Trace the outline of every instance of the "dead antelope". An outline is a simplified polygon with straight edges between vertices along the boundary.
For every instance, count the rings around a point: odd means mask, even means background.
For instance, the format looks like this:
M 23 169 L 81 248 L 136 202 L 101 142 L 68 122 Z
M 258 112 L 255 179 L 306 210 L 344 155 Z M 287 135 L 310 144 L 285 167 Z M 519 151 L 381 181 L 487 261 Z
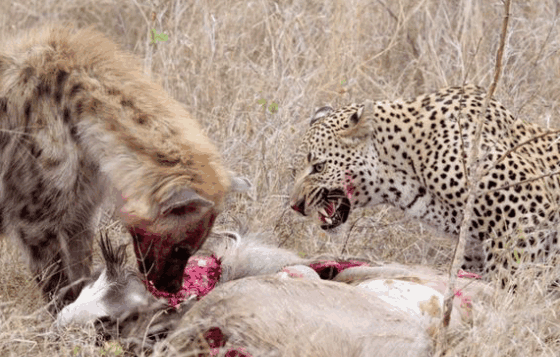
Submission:
M 219 275 L 206 274 L 202 280 L 207 282 L 209 275 L 216 280 L 208 292 L 205 285 L 199 290 L 185 289 L 193 295 L 206 296 L 199 301 L 186 295 L 177 309 L 168 309 L 168 305 L 155 299 L 142 284 L 139 278 L 124 267 L 124 250 L 111 248 L 109 240 L 102 241 L 102 252 L 107 266 L 84 289 L 76 302 L 68 306 L 58 315 L 57 326 L 63 326 L 71 322 L 85 323 L 87 319 L 101 318 L 104 331 L 109 336 L 119 336 L 137 353 L 146 348 L 151 349 L 157 340 L 168 337 L 155 347 L 155 352 L 167 355 L 184 355 L 188 352 L 213 354 L 231 351 L 243 351 L 237 356 L 291 356 L 310 355 L 333 356 L 367 356 L 372 355 L 395 356 L 418 356 L 429 355 L 431 348 L 431 335 L 440 316 L 444 281 L 433 270 L 412 268 L 395 264 L 376 267 L 351 267 L 340 272 L 334 271 L 334 282 L 319 279 L 319 275 L 308 266 L 325 266 L 324 261 L 319 262 L 301 258 L 289 251 L 262 245 L 251 239 L 243 239 L 233 231 L 220 234 L 233 239 L 221 239 L 218 244 L 206 248 L 218 262 Z M 193 268 L 212 268 L 208 260 L 196 260 Z M 184 279 L 186 284 L 201 273 L 193 269 Z M 463 319 L 457 312 L 451 321 L 458 323 Z
M 427 333 L 419 323 L 409 315 L 393 307 L 369 291 L 330 281 L 289 278 L 277 274 L 240 279 L 228 282 L 218 287 L 191 307 L 164 341 L 156 346 L 155 355 L 183 356 L 191 352 L 222 355 L 237 350 L 245 356 L 430 356 L 432 342 Z
M 120 316 L 125 310 L 131 311 L 153 306 L 158 298 L 165 298 L 172 308 L 192 296 L 202 297 L 212 290 L 216 284 L 251 276 L 270 274 L 278 272 L 287 266 L 295 266 L 299 264 L 308 264 L 308 260 L 301 258 L 294 253 L 280 248 L 268 246 L 257 242 L 258 236 L 243 239 L 235 232 L 211 233 L 215 243 L 210 241 L 200 253 L 207 253 L 191 257 L 185 269 L 183 289 L 174 294 L 169 294 L 154 288 L 153 284 L 142 279 L 138 272 L 125 265 L 126 258 L 125 245 L 115 249 L 106 235 L 99 242 L 104 265 L 88 278 L 84 278 L 80 283 L 84 285 L 77 300 L 58 313 L 56 325 L 61 327 L 71 323 L 86 323 L 100 318 Z M 62 295 L 71 286 L 61 290 Z

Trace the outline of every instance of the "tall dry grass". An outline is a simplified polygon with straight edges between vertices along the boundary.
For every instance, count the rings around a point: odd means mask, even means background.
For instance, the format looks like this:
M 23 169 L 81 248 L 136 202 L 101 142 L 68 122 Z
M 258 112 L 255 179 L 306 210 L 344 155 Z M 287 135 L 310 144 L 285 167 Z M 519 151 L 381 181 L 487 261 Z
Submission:
M 240 228 L 268 233 L 271 240 L 305 254 L 340 253 L 345 245 L 348 254 L 365 256 L 372 259 L 424 264 L 439 267 L 449 263 L 454 243 L 434 233 L 421 223 L 408 221 L 400 212 L 388 207 L 357 211 L 350 218 L 351 229 L 329 236 L 289 210 L 287 202 L 292 180 L 290 167 L 292 154 L 314 108 L 327 104 L 336 105 L 372 99 L 409 97 L 450 85 L 459 85 L 465 82 L 488 86 L 491 80 L 503 11 L 500 1 L 476 0 L 343 0 L 324 2 L 312 0 L 198 1 L 130 1 L 88 0 L 68 1 L 0 0 L 0 39 L 45 23 L 70 21 L 81 26 L 94 26 L 143 59 L 146 71 L 150 73 L 200 121 L 221 150 L 229 167 L 251 179 L 255 187 L 249 195 L 232 195 L 216 227 Z M 495 96 L 518 117 L 547 126 L 559 127 L 560 72 L 558 2 L 551 0 L 526 0 L 513 3 L 503 75 Z M 514 296 L 498 292 L 491 312 L 475 316 L 474 327 L 465 329 L 447 352 L 447 356 L 560 356 L 560 318 L 556 317 L 557 303 L 550 299 L 541 284 L 531 279 L 533 271 L 521 277 L 533 283 L 529 291 L 520 291 Z M 5 239 L 0 241 L 0 356 L 82 356 L 119 355 L 117 348 L 94 346 L 91 331 L 70 332 L 62 336 L 49 333 L 51 319 L 42 308 L 43 302 L 27 271 L 19 261 L 17 252 Z M 168 34 L 168 41 L 149 44 L 149 29 Z M 262 99 L 278 105 L 278 112 L 272 113 L 258 102 Z

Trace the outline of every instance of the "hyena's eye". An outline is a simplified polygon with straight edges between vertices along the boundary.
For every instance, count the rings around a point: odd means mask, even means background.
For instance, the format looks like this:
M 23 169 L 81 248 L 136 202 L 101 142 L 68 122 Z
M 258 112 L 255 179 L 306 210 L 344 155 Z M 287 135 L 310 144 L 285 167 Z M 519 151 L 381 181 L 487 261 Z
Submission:
M 324 170 L 325 166 L 325 162 L 321 162 L 314 165 L 313 166 L 313 173 L 320 173 Z

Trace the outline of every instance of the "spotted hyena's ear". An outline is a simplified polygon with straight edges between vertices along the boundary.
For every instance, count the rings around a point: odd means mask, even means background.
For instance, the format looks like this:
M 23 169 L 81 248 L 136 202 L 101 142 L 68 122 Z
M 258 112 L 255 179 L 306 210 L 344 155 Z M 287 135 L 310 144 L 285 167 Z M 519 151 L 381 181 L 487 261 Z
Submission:
M 161 204 L 160 209 L 160 213 L 165 216 L 169 215 L 182 216 L 187 216 L 191 220 L 197 220 L 205 214 L 214 206 L 213 202 L 204 198 L 191 189 L 185 188 L 176 192 L 168 199 Z
M 373 129 L 372 122 L 371 118 L 367 118 L 368 114 L 370 117 L 373 112 L 373 102 L 367 100 L 364 104 L 360 105 L 352 105 L 357 107 L 357 110 L 351 114 L 348 118 L 348 127 L 345 131 L 340 134 L 343 139 L 352 141 L 364 139 L 369 136 L 373 133 Z
M 310 125 L 311 125 L 318 120 L 326 116 L 335 109 L 329 106 L 324 106 L 316 110 L 312 117 L 310 121 Z

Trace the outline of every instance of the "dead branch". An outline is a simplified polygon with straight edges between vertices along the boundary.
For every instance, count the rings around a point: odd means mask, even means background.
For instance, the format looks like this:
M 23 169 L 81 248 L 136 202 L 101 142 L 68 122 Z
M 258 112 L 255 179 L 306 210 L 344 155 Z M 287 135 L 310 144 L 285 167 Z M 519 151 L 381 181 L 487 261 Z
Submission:
M 465 145 L 463 137 L 462 125 L 461 121 L 462 117 L 462 112 L 464 104 L 461 105 L 461 110 L 458 116 L 458 122 L 459 136 L 461 144 L 461 155 L 460 159 L 464 175 L 466 179 L 466 185 L 468 188 L 470 184 L 468 174 L 465 158 L 466 156 L 465 149 Z M 474 59 L 478 53 L 480 48 L 481 43 L 483 38 L 481 37 L 478 42 L 475 53 L 474 54 L 471 63 L 469 63 L 462 86 L 466 85 L 466 76 L 468 75 L 471 66 L 474 61 Z M 460 101 L 462 102 L 463 97 Z
M 545 137 L 549 135 L 558 134 L 560 133 L 560 129 L 557 129 L 553 130 L 549 130 L 542 134 L 538 135 L 526 140 L 526 141 L 520 143 L 514 147 L 508 150 L 497 160 L 486 170 L 484 171 L 480 177 L 483 177 L 487 175 L 491 169 L 492 169 L 498 164 L 501 162 L 508 156 L 523 146 L 528 144 L 541 138 Z
M 555 171 L 550 173 L 538 176 L 538 177 L 533 178 L 510 184 L 506 185 L 493 189 L 478 193 L 477 196 L 478 197 L 485 195 L 492 192 L 502 190 L 519 185 L 521 185 L 535 181 L 545 178 L 554 176 L 560 174 L 560 171 Z
M 469 192 L 464 215 L 461 223 L 460 234 L 455 250 L 452 266 L 449 273 L 449 281 L 444 300 L 444 309 L 440 332 L 438 340 L 438 350 L 444 351 L 447 341 L 445 337 L 452 311 L 454 294 L 457 277 L 457 274 L 462 264 L 468 231 L 468 225 L 471 219 L 474 202 L 477 196 L 477 184 L 472 184 L 469 188 Z M 500 77 L 502 69 L 502 62 L 505 45 L 510 14 L 510 10 L 511 0 L 505 0 L 504 7 L 505 12 L 502 24 L 499 47 L 497 53 L 493 80 L 484 101 L 483 107 L 478 116 L 478 123 L 473 143 L 473 147 L 469 157 L 469 162 L 468 166 L 470 170 L 471 176 L 470 182 L 474 183 L 478 182 L 482 174 L 481 170 L 480 161 L 478 160 L 484 119 L 490 100 L 494 93 Z

